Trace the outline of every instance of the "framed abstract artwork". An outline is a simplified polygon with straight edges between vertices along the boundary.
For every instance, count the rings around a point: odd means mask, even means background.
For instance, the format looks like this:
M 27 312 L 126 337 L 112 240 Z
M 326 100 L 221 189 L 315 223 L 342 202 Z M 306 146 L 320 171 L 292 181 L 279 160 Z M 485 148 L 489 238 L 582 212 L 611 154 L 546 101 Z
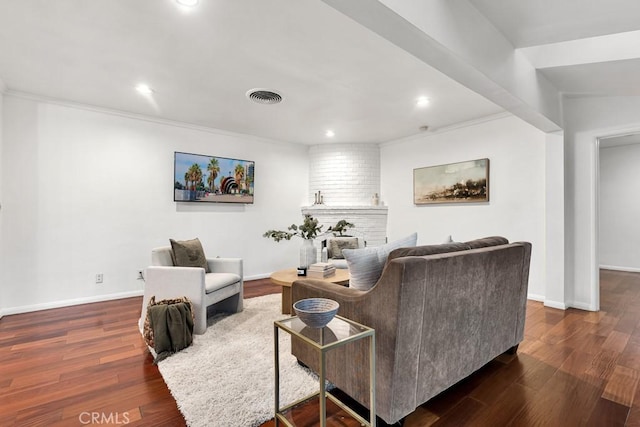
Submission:
M 481 159 L 448 164 L 418 168 L 413 170 L 414 194 L 414 204 L 419 205 L 445 203 L 473 203 L 489 201 L 489 158 Z

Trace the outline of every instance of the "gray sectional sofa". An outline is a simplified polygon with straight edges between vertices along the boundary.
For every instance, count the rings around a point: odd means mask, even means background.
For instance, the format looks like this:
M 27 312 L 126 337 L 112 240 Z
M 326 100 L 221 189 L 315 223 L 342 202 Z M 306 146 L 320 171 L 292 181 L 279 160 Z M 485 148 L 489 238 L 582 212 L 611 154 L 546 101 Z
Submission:
M 340 303 L 339 315 L 376 329 L 376 414 L 390 424 L 400 420 L 425 402 L 471 374 L 505 351 L 514 350 L 523 339 L 531 247 L 527 242 L 510 243 L 502 237 L 490 237 L 469 242 L 396 249 L 391 252 L 381 276 L 373 288 L 368 291 L 361 291 L 317 280 L 307 279 L 294 282 L 292 289 L 293 301 L 313 297 L 332 298 Z M 329 352 L 327 356 L 327 378 L 338 387 L 365 406 L 369 407 L 368 382 L 368 344 L 365 340 L 352 343 Z M 318 355 L 302 342 L 293 340 L 292 353 L 303 363 L 314 369 L 318 369 Z

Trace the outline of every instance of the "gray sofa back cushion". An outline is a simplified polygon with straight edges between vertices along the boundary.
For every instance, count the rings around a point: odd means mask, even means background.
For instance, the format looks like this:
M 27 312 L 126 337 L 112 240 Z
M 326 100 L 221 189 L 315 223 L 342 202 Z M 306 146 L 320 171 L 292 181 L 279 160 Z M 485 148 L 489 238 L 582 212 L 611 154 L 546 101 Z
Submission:
M 388 257 L 387 263 L 394 259 L 409 256 L 423 256 L 444 253 L 455 252 L 472 249 L 508 244 L 509 242 L 506 238 L 499 236 L 492 236 L 484 238 L 477 239 L 466 242 L 456 242 L 434 245 L 426 245 L 414 247 L 398 248 L 391 252 Z
M 468 244 L 464 243 L 453 242 L 453 243 L 440 244 L 436 245 L 427 245 L 412 247 L 404 247 L 393 250 L 388 256 L 387 263 L 394 259 L 409 256 L 421 256 L 460 251 L 471 249 Z
M 465 242 L 465 244 L 469 245 L 470 249 L 474 249 L 499 245 L 508 244 L 509 242 L 506 238 L 499 236 L 492 236 Z

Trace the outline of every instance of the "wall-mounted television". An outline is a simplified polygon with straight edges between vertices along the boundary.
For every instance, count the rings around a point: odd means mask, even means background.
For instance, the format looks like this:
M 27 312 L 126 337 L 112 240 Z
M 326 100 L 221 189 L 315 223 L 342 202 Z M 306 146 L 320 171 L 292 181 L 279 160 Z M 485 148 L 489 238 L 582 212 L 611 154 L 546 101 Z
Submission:
M 174 202 L 200 202 L 235 203 L 252 204 L 254 199 L 254 172 L 255 162 L 246 160 L 179 152 L 174 152 Z

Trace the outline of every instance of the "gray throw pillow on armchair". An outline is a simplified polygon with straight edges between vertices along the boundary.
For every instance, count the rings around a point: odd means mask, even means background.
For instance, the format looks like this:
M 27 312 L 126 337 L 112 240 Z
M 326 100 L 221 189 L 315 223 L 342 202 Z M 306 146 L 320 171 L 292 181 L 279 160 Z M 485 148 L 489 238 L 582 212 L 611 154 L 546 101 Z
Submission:
M 350 278 L 349 287 L 365 291 L 371 289 L 377 282 L 381 275 L 388 256 L 392 250 L 403 247 L 412 247 L 416 246 L 417 240 L 417 232 L 406 237 L 377 247 L 368 247 L 357 249 L 343 249 L 342 252 L 347 262 L 350 274 Z
M 192 239 L 194 240 L 180 241 L 169 239 L 172 247 L 172 255 L 174 266 L 185 267 L 197 267 L 204 268 L 206 273 L 210 272 L 208 265 L 201 243 L 198 238 Z

